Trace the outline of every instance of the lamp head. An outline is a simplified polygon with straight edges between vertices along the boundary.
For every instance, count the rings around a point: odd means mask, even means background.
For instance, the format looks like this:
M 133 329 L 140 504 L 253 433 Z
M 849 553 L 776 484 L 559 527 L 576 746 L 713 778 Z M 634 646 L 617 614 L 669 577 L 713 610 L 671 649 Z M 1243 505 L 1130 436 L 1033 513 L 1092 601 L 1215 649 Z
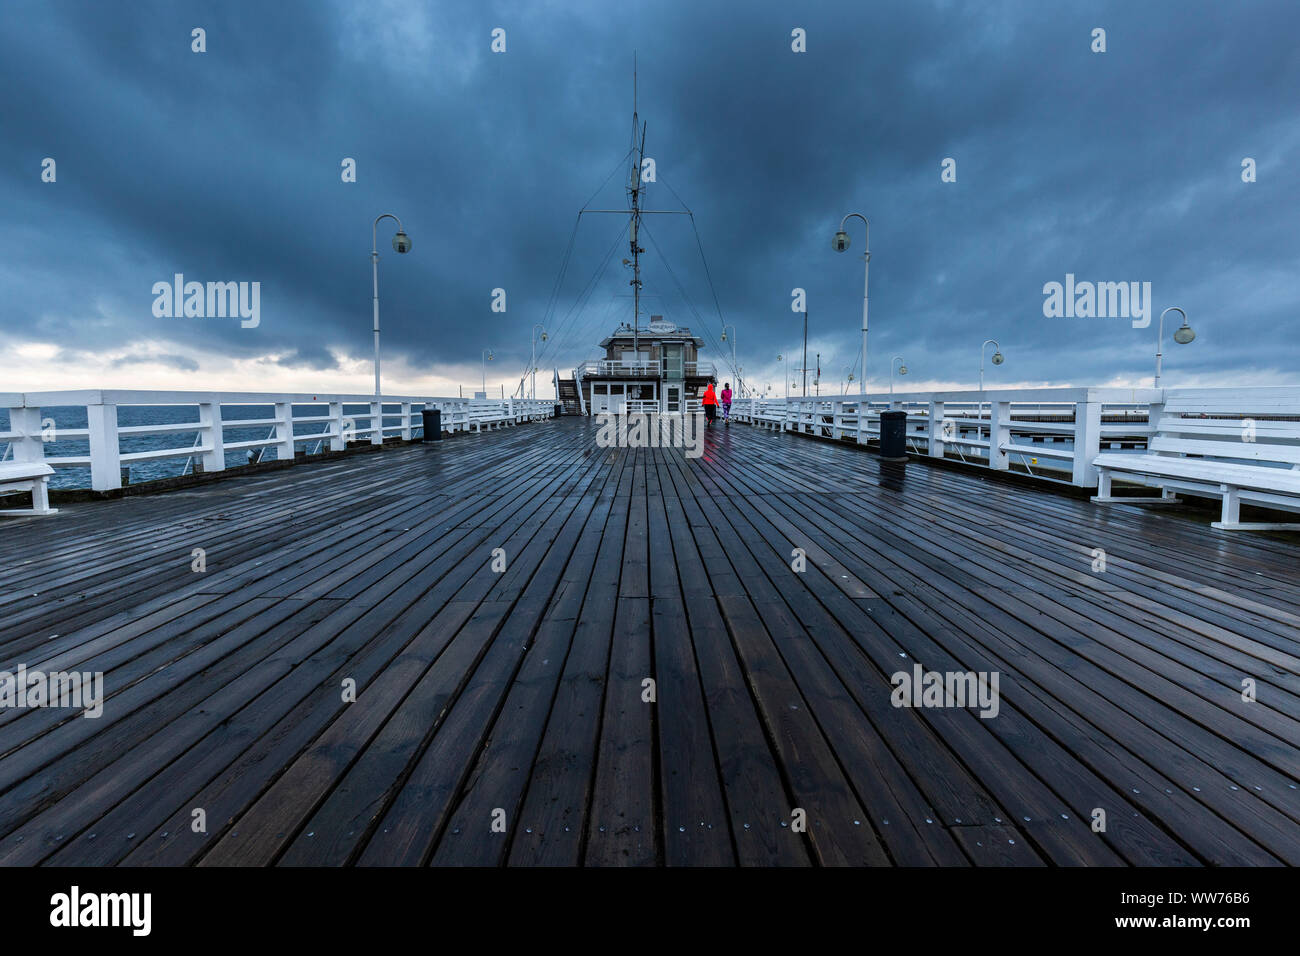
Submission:
M 1180 328 L 1176 330 L 1173 337 L 1178 344 L 1187 344 L 1193 341 L 1195 337 L 1195 332 L 1185 322 Z
M 412 247 L 412 243 L 408 235 L 400 230 L 393 238 L 392 243 L 394 250 L 400 254 L 404 254 L 410 251 Z
M 834 251 L 841 252 L 846 251 L 850 245 L 850 238 L 846 231 L 841 230 L 836 233 L 832 243 Z
M 900 375 L 904 375 L 908 374 L 908 370 L 906 366 L 902 365 L 898 370 Z
M 1003 364 L 1005 359 L 1003 355 L 999 350 L 992 356 L 991 361 L 995 366 Z
M 724 330 L 721 335 L 721 341 L 726 341 L 727 339 L 726 331 Z
M 548 333 L 543 329 L 541 336 L 542 341 L 548 341 Z

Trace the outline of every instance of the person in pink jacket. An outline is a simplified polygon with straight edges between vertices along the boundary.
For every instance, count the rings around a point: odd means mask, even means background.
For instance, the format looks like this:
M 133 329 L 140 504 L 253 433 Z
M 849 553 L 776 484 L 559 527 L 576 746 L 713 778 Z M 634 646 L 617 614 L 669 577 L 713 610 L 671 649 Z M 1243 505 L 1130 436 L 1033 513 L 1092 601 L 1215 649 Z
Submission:
M 721 400 L 722 416 L 726 425 L 729 426 L 729 411 L 731 406 L 733 394 L 729 384 L 725 382 L 720 396 Z

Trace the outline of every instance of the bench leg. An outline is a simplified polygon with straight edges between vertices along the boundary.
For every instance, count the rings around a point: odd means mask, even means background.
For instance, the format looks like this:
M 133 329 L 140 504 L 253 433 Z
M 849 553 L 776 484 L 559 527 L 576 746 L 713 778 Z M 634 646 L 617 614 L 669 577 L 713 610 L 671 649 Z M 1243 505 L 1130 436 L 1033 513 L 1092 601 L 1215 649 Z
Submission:
M 1222 484 L 1220 488 L 1222 496 L 1222 511 L 1220 525 L 1233 525 L 1240 524 L 1240 501 L 1238 489 Z
M 1178 504 L 1182 502 L 1171 489 L 1162 487 L 1160 497 L 1141 496 L 1125 497 L 1116 497 L 1111 494 L 1112 477 L 1108 469 L 1098 469 L 1098 494 L 1089 498 L 1092 503 L 1146 505 Z
M 48 494 L 47 479 L 43 478 L 35 482 L 32 490 L 33 508 L 34 513 L 40 515 L 46 515 L 56 513 L 55 510 L 50 508 Z
M 32 509 L 22 509 L 0 510 L 0 515 L 7 516 L 44 516 L 58 514 L 57 510 L 49 507 L 47 479 L 41 478 L 31 483 Z M 23 485 L 17 485 L 21 489 Z
M 1240 522 L 1240 493 L 1238 488 L 1221 484 L 1222 506 L 1221 521 L 1212 522 L 1212 527 L 1223 530 L 1291 531 L 1300 531 L 1300 524 L 1294 523 L 1259 522 Z
M 1226 523 L 1222 522 L 1212 522 L 1211 526 L 1216 529 L 1225 530 L 1250 531 L 1300 531 L 1300 523 L 1247 522 Z

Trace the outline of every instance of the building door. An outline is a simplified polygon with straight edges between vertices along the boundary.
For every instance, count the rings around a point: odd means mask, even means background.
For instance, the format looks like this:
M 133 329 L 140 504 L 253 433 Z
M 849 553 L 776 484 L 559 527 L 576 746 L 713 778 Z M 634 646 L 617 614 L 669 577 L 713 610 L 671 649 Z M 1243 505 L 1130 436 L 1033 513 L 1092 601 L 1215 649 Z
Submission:
M 665 393 L 664 410 L 667 413 L 680 413 L 682 410 L 682 398 L 683 386 L 679 384 L 670 384 L 665 384 L 664 395 Z

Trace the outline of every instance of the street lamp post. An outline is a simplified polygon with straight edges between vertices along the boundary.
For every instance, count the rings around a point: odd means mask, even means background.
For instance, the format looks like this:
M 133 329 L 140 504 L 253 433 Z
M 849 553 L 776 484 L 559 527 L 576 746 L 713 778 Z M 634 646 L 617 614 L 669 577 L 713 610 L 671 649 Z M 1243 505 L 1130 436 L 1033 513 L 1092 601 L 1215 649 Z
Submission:
M 979 403 L 979 418 L 982 419 L 983 415 L 984 365 L 985 352 L 987 345 L 992 344 L 995 346 L 995 352 L 991 358 L 992 363 L 996 366 L 1000 366 L 1004 361 L 1004 357 L 1000 350 L 1000 345 L 995 339 L 989 339 L 982 342 L 980 364 L 979 391 L 980 400 Z
M 491 349 L 483 349 L 481 354 L 482 358 L 482 390 L 484 398 L 486 398 L 486 362 L 493 360 L 494 355 Z
M 533 324 L 531 339 L 532 347 L 532 360 L 530 366 L 531 388 L 531 399 L 536 400 L 536 351 L 537 331 L 541 328 L 541 338 L 543 342 L 547 341 L 548 337 L 547 333 L 541 324 Z
M 1180 307 L 1170 307 L 1163 310 L 1159 318 L 1154 387 L 1159 389 L 1162 369 L 1162 356 L 1163 324 L 1165 315 L 1170 311 L 1178 311 L 1183 319 L 1181 327 L 1174 332 L 1174 341 L 1179 344 L 1188 344 L 1195 338 L 1195 334 L 1188 324 L 1185 312 Z
M 737 378 L 737 394 L 741 393 L 742 387 L 739 369 L 737 365 L 736 352 L 736 331 L 734 325 L 724 325 L 722 333 L 722 341 L 727 342 L 727 329 L 730 328 L 732 332 L 731 342 L 733 357 L 732 365 Z
M 777 358 L 782 364 L 782 371 L 785 388 L 785 397 L 788 403 L 789 393 L 789 378 L 784 359 L 783 354 L 778 354 Z
M 860 398 L 865 407 L 866 399 L 867 340 L 868 326 L 869 252 L 869 220 L 861 214 L 851 213 L 844 217 L 833 241 L 833 248 L 840 252 L 846 251 L 850 244 L 849 236 L 843 227 L 849 218 L 857 218 L 862 220 L 865 228 L 864 239 L 864 285 L 863 308 L 861 332 L 862 336 L 862 355 L 863 375 L 860 380 Z
M 847 391 L 847 384 L 852 382 L 854 379 L 852 367 L 845 367 L 844 371 L 845 377 L 842 381 L 842 397 L 846 395 Z
M 908 374 L 908 370 L 901 356 L 895 356 L 891 357 L 890 370 L 890 406 L 893 407 L 893 402 L 894 362 L 899 363 L 898 374 L 903 375 Z
M 400 254 L 408 253 L 413 245 L 404 231 L 400 219 L 392 214 L 382 214 L 375 219 L 372 225 L 372 243 L 373 317 L 375 388 L 376 399 L 381 395 L 380 340 L 379 308 L 377 274 L 379 255 L 377 251 L 377 223 L 383 219 L 390 218 L 397 222 L 398 230 L 392 241 L 394 250 Z

